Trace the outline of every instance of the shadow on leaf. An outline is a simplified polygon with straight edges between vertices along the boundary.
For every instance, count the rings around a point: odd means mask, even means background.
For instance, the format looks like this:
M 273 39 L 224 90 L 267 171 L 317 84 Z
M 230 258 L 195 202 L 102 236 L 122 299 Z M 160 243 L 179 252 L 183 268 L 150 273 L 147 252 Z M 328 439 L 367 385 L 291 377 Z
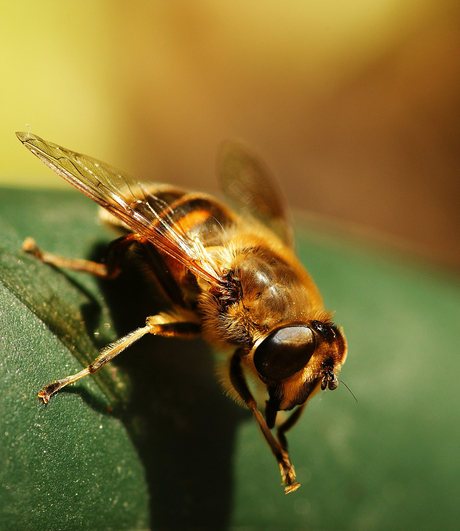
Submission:
M 224 396 L 215 376 L 213 356 L 207 344 L 200 340 L 192 341 L 146 336 L 116 358 L 115 364 L 128 374 L 130 381 L 130 396 L 121 416 L 145 466 L 146 478 L 149 486 L 152 527 L 175 529 L 202 528 L 225 529 L 230 515 L 233 487 L 232 460 L 235 433 L 238 423 L 250 415 Z M 144 324 L 146 317 L 164 309 L 155 290 L 134 265 L 127 263 L 119 277 L 112 281 L 101 281 L 100 286 L 119 337 Z

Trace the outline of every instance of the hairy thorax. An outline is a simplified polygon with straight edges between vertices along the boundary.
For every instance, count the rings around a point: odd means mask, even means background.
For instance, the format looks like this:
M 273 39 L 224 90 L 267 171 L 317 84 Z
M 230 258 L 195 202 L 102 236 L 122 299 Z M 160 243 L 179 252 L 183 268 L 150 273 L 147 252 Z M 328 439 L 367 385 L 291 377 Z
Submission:
M 293 255 L 285 256 L 288 251 L 281 253 L 277 247 L 268 245 L 245 245 L 243 240 L 242 245 L 234 247 L 224 271 L 226 282 L 221 292 L 203 292 L 200 303 L 203 316 L 203 334 L 215 342 L 250 348 L 261 336 L 282 323 L 305 322 L 313 318 L 323 317 L 325 313 L 320 294 L 311 278 Z M 208 322 L 214 322 L 212 327 L 208 326 Z

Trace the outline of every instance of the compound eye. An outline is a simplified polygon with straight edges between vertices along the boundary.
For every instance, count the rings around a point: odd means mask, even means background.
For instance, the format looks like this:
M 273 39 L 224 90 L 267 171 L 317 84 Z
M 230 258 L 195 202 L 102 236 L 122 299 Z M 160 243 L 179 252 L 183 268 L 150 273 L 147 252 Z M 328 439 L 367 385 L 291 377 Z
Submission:
M 281 381 L 287 379 L 306 366 L 314 352 L 316 347 L 316 342 L 315 337 L 311 329 L 303 324 L 296 326 L 287 326 L 276 329 L 269 334 L 260 344 L 256 349 L 254 355 L 254 363 L 258 372 L 263 378 L 273 381 Z

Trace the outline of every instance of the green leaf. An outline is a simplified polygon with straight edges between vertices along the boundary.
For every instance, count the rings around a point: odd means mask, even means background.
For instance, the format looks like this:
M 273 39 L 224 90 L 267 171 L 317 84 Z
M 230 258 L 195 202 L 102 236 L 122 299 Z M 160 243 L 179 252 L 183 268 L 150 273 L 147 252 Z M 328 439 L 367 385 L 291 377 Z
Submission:
M 75 372 L 84 362 L 98 354 L 93 335 L 103 321 L 101 333 L 106 339 L 114 337 L 113 326 L 93 279 L 85 278 L 83 282 L 45 265 L 22 251 L 21 243 L 26 233 L 33 234 L 47 249 L 56 249 L 64 239 L 63 251 L 87 253 L 103 233 L 90 219 L 94 217 L 94 208 L 74 195 L 54 193 L 45 194 L 20 191 L 2 191 L 0 317 L 1 339 L 1 381 L 2 397 L 0 434 L 3 451 L 1 477 L 2 491 L 0 506 L 2 525 L 5 529 L 22 528 L 76 528 L 85 527 L 122 529 L 145 528 L 148 524 L 148 492 L 137 450 L 121 420 L 121 411 L 125 406 L 127 386 L 119 372 L 107 371 L 99 378 L 74 387 L 45 407 L 36 396 L 42 386 L 58 377 Z
M 5 495 L 0 496 L 1 525 L 17 528 L 38 527 L 43 528 L 136 529 L 211 525 L 218 529 L 228 521 L 232 486 L 232 455 L 235 426 L 246 413 L 224 396 L 215 377 L 212 353 L 204 343 L 144 338 L 108 367 L 57 394 L 46 407 L 35 396 L 45 384 L 79 370 L 97 355 L 98 348 L 144 323 L 146 316 L 154 314 L 161 308 L 152 288 L 138 272 L 127 264 L 126 271 L 117 281 L 101 281 L 84 274 L 58 270 L 24 253 L 20 246 L 27 236 L 33 236 L 43 249 L 70 257 L 92 257 L 100 255 L 100 247 L 111 239 L 111 234 L 96 223 L 96 205 L 78 193 L 3 191 L 1 197 L 1 260 L 2 406 L 0 413 L 0 438 L 6 451 L 0 474 Z
M 0 520 L 2 529 L 316 529 L 411 529 L 456 528 L 460 490 L 458 482 L 460 427 L 458 325 L 460 318 L 460 290 L 458 282 L 377 249 L 330 235 L 322 228 L 301 232 L 298 239 L 299 254 L 321 289 L 328 308 L 337 309 L 336 322 L 344 327 L 351 352 L 341 376 L 357 396 L 358 405 L 343 386 L 314 399 L 288 437 L 292 460 L 302 487 L 292 495 L 283 495 L 278 468 L 249 413 L 224 396 L 215 375 L 213 355 L 202 341 L 188 342 L 146 337 L 98 372 L 59 392 L 46 407 L 35 396 L 44 384 L 82 369 L 106 343 L 144 324 L 145 318 L 162 308 L 154 288 L 129 264 L 119 280 L 103 282 L 84 274 L 57 270 L 22 252 L 21 243 L 29 235 L 44 249 L 69 257 L 99 257 L 112 235 L 96 222 L 96 206 L 79 193 L 3 190 L 0 196 L 0 446 Z

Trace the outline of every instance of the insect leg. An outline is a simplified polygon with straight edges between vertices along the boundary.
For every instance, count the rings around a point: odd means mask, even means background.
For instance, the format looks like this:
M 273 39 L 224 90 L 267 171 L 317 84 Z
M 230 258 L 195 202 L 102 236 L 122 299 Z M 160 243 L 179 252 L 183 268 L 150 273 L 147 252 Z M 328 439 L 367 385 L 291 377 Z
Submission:
M 200 322 L 192 312 L 181 311 L 168 313 L 161 313 L 157 315 L 148 317 L 145 326 L 137 329 L 103 348 L 97 358 L 83 370 L 74 375 L 68 376 L 47 385 L 38 393 L 38 397 L 42 399 L 44 403 L 48 402 L 52 395 L 64 387 L 79 380 L 84 377 L 94 373 L 124 350 L 146 334 L 150 334 L 168 337 L 193 338 L 199 335 L 200 331 Z
M 114 279 L 121 273 L 120 263 L 123 255 L 134 242 L 140 243 L 139 248 L 142 252 L 150 273 L 165 296 L 172 304 L 183 308 L 187 307 L 180 289 L 176 281 L 166 265 L 161 255 L 154 245 L 148 242 L 141 236 L 136 233 L 130 233 L 111 242 L 107 249 L 107 257 L 105 263 L 101 263 L 83 259 L 70 259 L 44 251 L 38 247 L 34 239 L 28 237 L 23 243 L 23 250 L 33 255 L 42 261 L 59 268 L 63 268 L 85 272 L 106 279 Z
M 144 241 L 144 238 L 135 233 L 131 233 L 115 240 L 109 245 L 106 264 L 83 259 L 70 259 L 41 250 L 37 245 L 34 239 L 28 237 L 23 243 L 23 250 L 32 254 L 42 261 L 59 268 L 64 268 L 88 273 L 103 278 L 111 279 L 116 277 L 120 272 L 120 260 L 122 256 L 134 241 Z
M 277 432 L 278 439 L 283 449 L 287 452 L 287 441 L 285 433 L 293 427 L 299 419 L 305 407 L 306 402 L 295 409 L 283 423 L 278 427 Z
M 230 364 L 230 377 L 232 384 L 239 395 L 246 405 L 252 412 L 259 425 L 266 440 L 279 465 L 286 494 L 295 490 L 301 485 L 295 481 L 296 478 L 294 468 L 290 462 L 288 453 L 272 434 L 261 412 L 258 410 L 257 403 L 248 387 L 241 364 L 241 358 L 243 351 L 239 348 L 232 357 Z

